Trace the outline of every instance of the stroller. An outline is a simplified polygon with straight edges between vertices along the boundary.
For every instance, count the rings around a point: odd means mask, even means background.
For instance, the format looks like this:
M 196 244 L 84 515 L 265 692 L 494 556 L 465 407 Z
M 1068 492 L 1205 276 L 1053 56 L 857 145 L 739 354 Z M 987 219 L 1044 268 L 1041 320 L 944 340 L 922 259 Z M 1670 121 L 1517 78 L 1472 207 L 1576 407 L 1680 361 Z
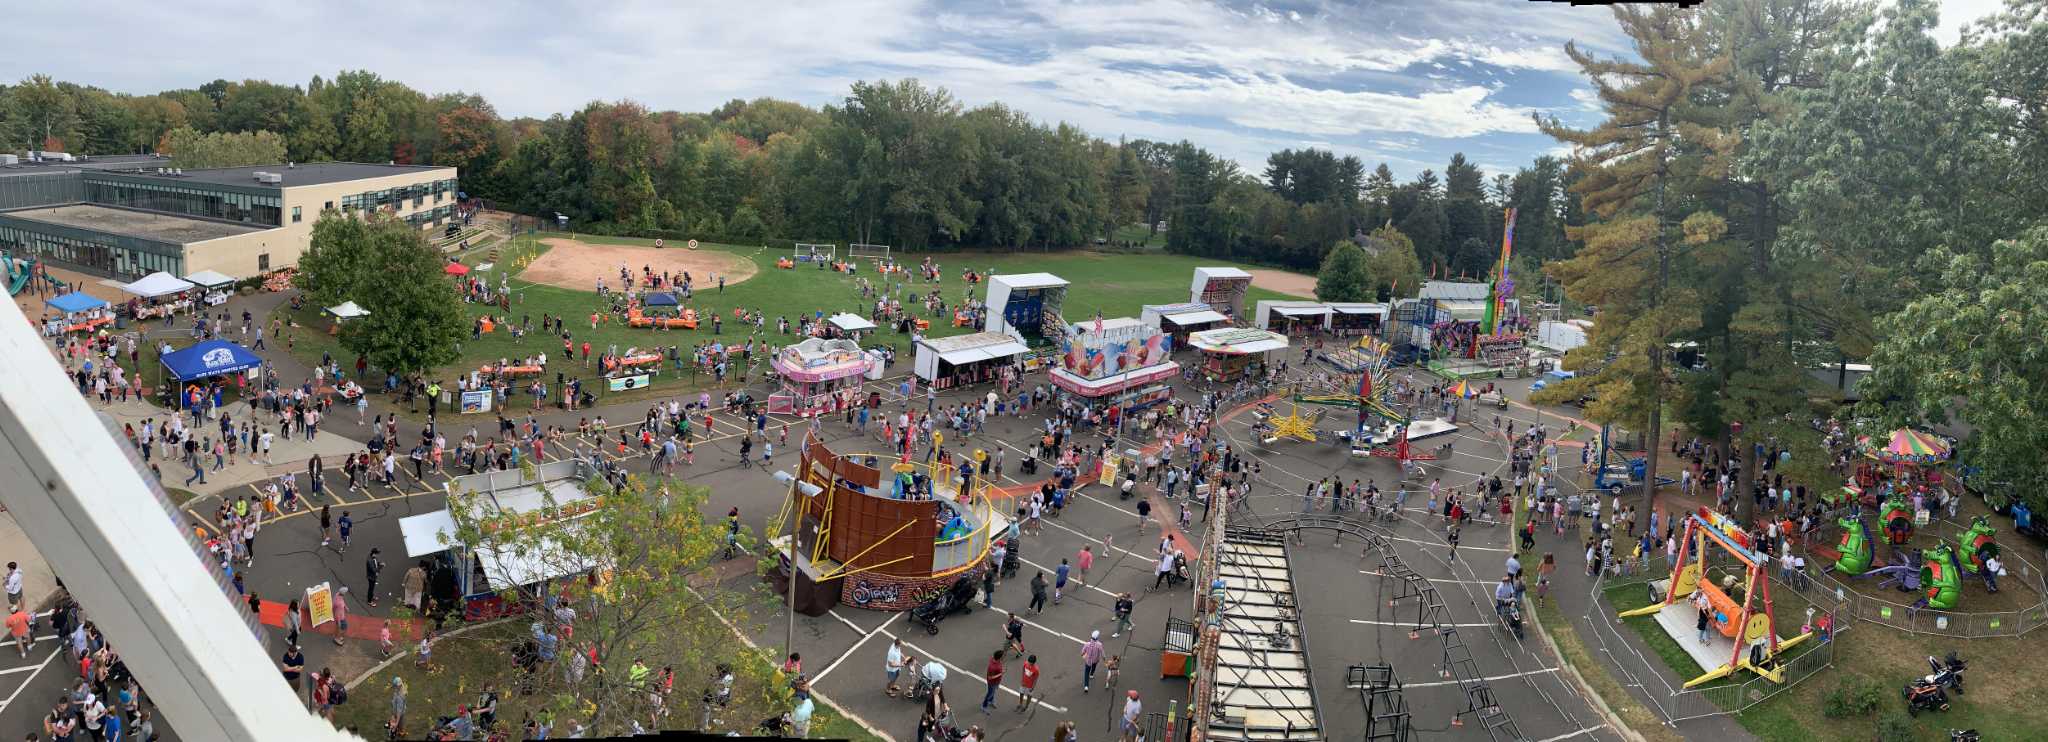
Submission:
M 1017 540 L 1011 540 L 1007 545 L 1007 549 L 1004 560 L 1000 567 L 1002 576 L 1007 579 L 1016 577 L 1021 565 L 1021 559 L 1019 553 L 1021 545 Z
M 1038 468 L 1038 462 L 1036 456 L 1025 456 L 1020 463 L 1021 472 L 1025 475 L 1036 475 Z
M 910 612 L 910 620 L 924 627 L 928 634 L 936 635 L 939 631 L 938 624 L 946 618 L 955 613 L 970 613 L 977 588 L 972 578 L 968 576 L 962 576 L 945 592 L 925 603 L 913 608 Z

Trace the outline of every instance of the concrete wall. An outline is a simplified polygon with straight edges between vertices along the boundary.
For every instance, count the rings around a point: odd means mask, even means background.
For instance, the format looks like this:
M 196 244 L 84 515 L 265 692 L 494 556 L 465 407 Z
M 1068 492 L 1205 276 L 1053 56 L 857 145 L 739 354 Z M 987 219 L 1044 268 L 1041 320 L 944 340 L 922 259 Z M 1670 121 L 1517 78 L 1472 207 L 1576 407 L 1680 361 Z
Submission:
M 238 279 L 251 277 L 294 264 L 309 243 L 310 231 L 303 237 L 293 237 L 287 229 L 278 228 L 183 245 L 184 276 L 210 269 Z M 264 255 L 268 255 L 268 269 L 262 267 Z

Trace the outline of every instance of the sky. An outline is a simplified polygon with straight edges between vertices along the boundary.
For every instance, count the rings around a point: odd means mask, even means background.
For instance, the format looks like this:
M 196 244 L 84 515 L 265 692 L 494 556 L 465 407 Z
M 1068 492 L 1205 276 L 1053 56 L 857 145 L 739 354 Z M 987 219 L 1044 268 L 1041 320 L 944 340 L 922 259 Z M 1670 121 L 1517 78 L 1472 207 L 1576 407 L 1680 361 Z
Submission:
M 675 2 L 616 0 L 598 5 L 530 0 L 260 3 L 193 0 L 174 4 L 117 0 L 105 3 L 29 3 L 9 9 L 9 52 L 0 56 L 0 80 L 38 73 L 130 94 L 193 87 L 220 77 L 297 84 L 344 69 L 367 69 L 425 92 L 480 92 L 507 117 L 571 112 L 589 101 L 631 99 L 657 110 L 707 111 L 732 98 L 776 97 L 814 105 L 837 103 L 854 81 L 913 77 L 947 89 L 967 107 L 999 101 L 1044 122 L 1072 122 L 1097 137 L 1192 141 L 1256 173 L 1273 150 L 1315 147 L 1389 166 L 1403 181 L 1462 152 L 1491 176 L 1564 149 L 1536 131 L 1534 114 L 1585 126 L 1600 118 L 1589 85 L 1562 51 L 1567 41 L 1608 57 L 1629 51 L 1607 8 L 1515 0 L 1367 0 L 1252 3 L 1203 0 L 1060 1 L 842 0 L 831 2 Z M 1942 0 L 1942 42 L 1952 44 L 1962 23 L 1998 9 L 2002 0 Z

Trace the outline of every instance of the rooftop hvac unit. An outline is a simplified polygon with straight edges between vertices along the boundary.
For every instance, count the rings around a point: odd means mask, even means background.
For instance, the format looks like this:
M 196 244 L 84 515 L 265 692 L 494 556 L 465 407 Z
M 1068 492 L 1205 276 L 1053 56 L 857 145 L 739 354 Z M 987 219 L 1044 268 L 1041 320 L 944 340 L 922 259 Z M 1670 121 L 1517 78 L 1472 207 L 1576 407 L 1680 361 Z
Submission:
M 272 172 L 272 173 L 262 173 L 262 182 L 270 184 L 280 184 L 282 181 L 282 174 Z
M 266 180 L 267 173 L 260 171 L 254 171 L 251 176 L 256 180 L 260 182 Z
M 19 159 L 16 155 L 10 154 L 0 154 L 0 166 L 14 166 L 19 164 Z

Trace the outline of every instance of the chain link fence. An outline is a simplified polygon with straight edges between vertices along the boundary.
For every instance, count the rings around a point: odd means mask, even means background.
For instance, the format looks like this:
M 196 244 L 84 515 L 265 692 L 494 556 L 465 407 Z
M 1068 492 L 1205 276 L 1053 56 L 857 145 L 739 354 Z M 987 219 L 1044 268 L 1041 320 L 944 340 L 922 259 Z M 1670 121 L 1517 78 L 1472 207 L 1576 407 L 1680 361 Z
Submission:
M 1842 615 L 1911 632 L 1962 638 L 1978 638 L 2023 635 L 2048 623 L 2048 576 L 2036 562 L 2014 550 L 2004 550 L 2001 556 L 2009 575 L 2002 581 L 2006 590 L 2021 589 L 2034 593 L 2030 606 L 2021 609 L 2002 611 L 1949 611 L 1915 607 L 1910 603 L 1870 594 L 1868 584 L 1861 590 L 1846 583 L 1842 576 L 1815 571 L 1814 582 L 1818 591 L 1828 593 L 1843 606 Z M 1849 576 L 1847 580 L 1870 579 Z M 1901 593 L 1900 597 L 1910 597 L 1913 593 Z

